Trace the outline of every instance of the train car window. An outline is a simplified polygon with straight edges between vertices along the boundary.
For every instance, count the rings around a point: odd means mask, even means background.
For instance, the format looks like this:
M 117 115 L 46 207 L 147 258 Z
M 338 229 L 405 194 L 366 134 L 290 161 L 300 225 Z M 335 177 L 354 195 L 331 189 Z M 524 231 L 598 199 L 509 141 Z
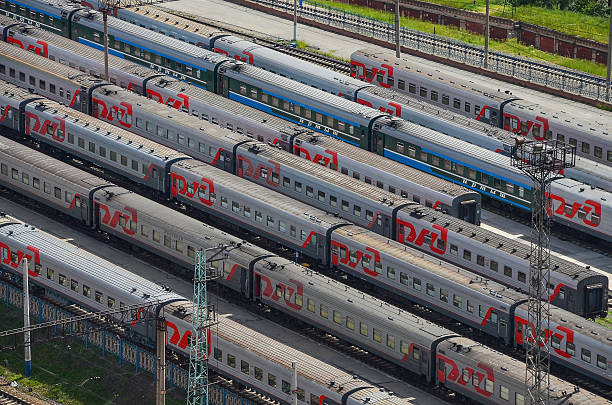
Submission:
M 551 346 L 555 349 L 560 349 L 561 338 L 558 337 L 554 335 L 551 338 Z
M 8 166 L 6 164 L 2 163 L 1 166 L 1 173 L 4 175 L 8 176 Z
M 188 257 L 193 258 L 195 258 L 195 248 L 189 245 L 187 247 L 187 251 Z
M 456 256 L 458 253 L 458 246 L 453 244 L 451 244 L 450 247 L 450 253 Z
M 468 299 L 466 303 L 466 308 L 467 312 L 472 313 L 474 312 L 474 306 L 472 302 Z
M 445 170 L 450 171 L 451 169 L 451 162 L 448 160 L 443 160 L 443 165 Z
M 562 134 L 558 133 L 557 136 L 557 143 L 560 144 L 564 144 L 565 142 L 565 136 Z
M 606 370 L 607 368 L 607 358 L 601 355 L 597 355 L 597 366 L 602 369 Z
M 461 103 L 460 99 L 456 98 L 454 98 L 453 102 L 453 106 L 455 109 L 459 109 L 461 107 Z
M 275 221 L 273 217 L 269 216 L 267 216 L 267 220 L 266 225 L 270 227 L 274 227 L 274 225 Z
M 386 342 L 387 346 L 388 347 L 394 350 L 395 350 L 395 338 L 393 335 L 387 334 L 387 338 Z
M 368 325 L 362 322 L 360 322 L 360 334 L 367 337 L 368 335 L 369 337 L 369 332 Z
M 378 343 L 382 343 L 382 335 L 381 331 L 375 328 L 373 328 L 373 340 L 377 342 Z
M 413 277 L 413 282 L 412 284 L 414 289 L 418 291 L 421 291 L 422 287 L 422 283 L 421 280 L 415 277 L 414 279 Z M 401 281 L 402 275 L 406 274 L 404 273 L 400 273 L 400 283 Z M 408 277 L 407 273 L 406 276 L 407 277 Z
M 65 287 L 67 287 L 68 284 L 66 276 L 62 274 L 59 274 L 58 281 L 59 284 Z
M 526 274 L 523 272 L 518 272 L 518 281 L 524 283 L 526 282 Z
M 12 178 L 15 180 L 19 180 L 19 174 L 18 169 L 12 168 Z
M 394 87 L 394 78 L 392 77 L 388 77 L 387 80 L 387 84 L 392 87 Z
M 132 161 L 132 165 L 131 163 L 132 170 L 138 171 L 139 169 L 139 165 L 137 161 L 133 160 Z M 95 150 L 95 145 L 94 148 Z
M 47 267 L 47 279 L 52 280 L 54 280 L 54 270 L 52 269 Z
M 319 405 L 319 396 L 313 395 L 315 394 L 310 394 L 310 405 Z
M 594 146 L 594 156 L 597 158 L 601 159 L 602 157 L 602 148 L 598 146 Z
M 421 97 L 427 97 L 428 92 L 427 88 L 423 87 L 420 87 L 420 91 L 419 93 Z
M 607 153 L 607 161 L 612 162 L 612 150 L 608 150 Z
M 372 184 L 372 179 L 370 177 L 366 176 L 365 175 L 364 180 L 367 184 Z
M 65 191 L 64 193 L 65 199 L 66 202 L 71 203 L 73 199 L 73 194 L 69 192 Z
M 117 152 L 113 151 L 110 151 L 110 160 L 116 162 L 117 160 Z
M 123 155 L 121 155 L 121 165 L 126 166 L 127 168 L 127 163 L 128 161 L 127 156 Z
M 566 353 L 570 354 L 572 356 L 576 355 L 575 354 L 575 344 L 573 343 L 568 343 L 570 342 L 566 343 Z
M 426 283 L 426 293 L 427 295 L 434 296 L 435 294 L 435 289 L 434 285 L 430 283 Z
M 525 405 L 525 399 L 524 395 L 519 393 L 515 393 L 515 405 Z
M 528 122 L 524 121 L 521 124 L 521 132 L 526 135 L 529 131 L 529 126 Z
M 570 136 L 569 143 L 570 145 L 576 147 L 577 147 L 577 139 L 575 138 L 571 138 Z
M 448 290 L 442 289 L 440 289 L 440 300 L 446 303 L 448 303 Z
M 25 82 L 26 78 L 25 73 L 23 72 L 19 72 L 19 79 L 21 82 Z
M 410 353 L 410 345 L 409 343 L 402 340 L 400 340 L 400 352 L 404 354 L 409 355 Z
M 286 223 L 284 221 L 280 220 L 279 219 L 278 230 L 281 232 L 286 232 Z
M 506 183 L 506 192 L 512 194 L 514 194 L 515 188 L 514 184 L 507 182 Z
M 95 143 L 91 142 L 88 142 L 88 146 L 89 152 L 94 153 L 95 153 Z
M 182 253 L 183 251 L 183 242 L 178 240 L 176 240 L 175 243 L 175 250 Z
M 590 144 L 586 142 L 582 142 L 582 152 L 588 154 L 590 153 Z
M 342 211 L 348 211 L 349 209 L 349 205 L 348 201 L 342 200 L 341 207 Z
M 248 375 L 250 371 L 250 368 L 249 363 L 243 360 L 241 360 L 241 372 Z
M 535 137 L 539 137 L 540 135 L 540 126 L 538 125 L 533 125 L 532 130 L 532 135 Z
M 353 331 L 355 330 L 355 323 L 354 319 L 348 316 L 346 318 L 346 324 L 345 322 L 346 328 L 347 328 Z
M 408 156 L 412 157 L 416 157 L 416 150 L 413 146 L 409 146 L 408 149 Z
M 545 129 L 544 132 L 545 136 L 547 140 L 552 140 L 552 131 L 547 129 Z
M 294 184 L 294 190 L 297 192 L 302 192 L 302 186 L 301 182 L 297 182 L 297 180 Z
M 58 187 L 54 187 L 54 194 L 55 198 L 60 199 L 61 199 L 62 192 L 60 188 Z
M 506 387 L 502 385 L 500 387 L 500 398 L 504 400 L 509 400 L 509 389 Z
M 409 83 L 409 93 L 415 94 L 416 92 L 416 85 L 412 83 Z
M 239 213 L 239 203 L 235 201 L 232 201 L 232 211 L 237 213 L 238 211 Z
M 9 75 L 11 78 L 15 78 L 16 76 L 16 72 L 14 68 L 9 68 Z
M 77 281 L 73 279 L 71 279 L 71 289 L 76 292 L 78 292 L 78 281 Z
M 158 230 L 153 229 L 152 234 L 152 238 L 154 241 L 159 243 L 160 241 L 160 235 Z
M 401 90 L 405 90 L 405 81 L 401 79 L 399 79 L 398 82 L 398 88 Z
M 68 133 L 68 143 L 73 144 L 74 144 L 74 135 L 72 133 Z
M 25 185 L 29 185 L 29 174 L 25 173 L 22 173 L 22 183 L 27 184 Z
M 462 307 L 462 297 L 456 294 L 454 294 L 453 299 L 453 305 L 456 307 L 461 309 Z
M 320 306 L 320 316 L 327 319 L 328 317 L 328 310 L 326 306 L 322 304 Z
M 291 392 L 291 384 L 288 382 L 284 380 L 280 380 L 282 381 L 282 391 L 287 394 L 290 394 Z
M 464 104 L 465 112 L 468 112 L 469 113 L 471 109 L 471 107 L 470 103 L 466 102 Z
M 377 76 L 377 81 L 382 83 L 383 81 L 383 75 L 382 73 L 378 73 Z
M 505 265 L 504 268 L 504 275 L 508 277 L 512 277 L 512 268 L 508 266 Z
M 333 321 L 338 324 L 342 324 L 342 317 L 338 311 L 334 310 L 333 313 Z
M 310 312 L 314 313 L 315 311 L 315 305 L 313 300 L 309 298 L 307 300 L 307 308 Z
M 402 142 L 397 142 L 396 147 L 397 152 L 403 154 L 404 152 L 404 143 Z
M 356 205 L 354 206 L 353 215 L 359 217 L 361 216 L 361 207 L 360 207 Z
M 439 98 L 438 93 L 439 92 L 435 91 L 432 90 L 430 94 L 430 97 L 432 101 L 438 101 Z
M 29 76 L 29 81 L 30 85 L 35 86 L 36 84 L 36 78 L 33 76 Z
M 254 366 L 254 376 L 257 380 L 262 381 L 263 379 L 263 370 L 260 368 L 256 366 Z
M 56 87 L 55 85 L 50 83 L 49 88 L 49 92 L 53 94 L 57 93 L 56 92 Z
M 498 270 L 498 263 L 496 261 L 492 260 L 490 262 L 490 269 L 493 271 L 497 272 Z
M 587 349 L 583 348 L 581 350 L 581 357 L 583 361 L 590 363 L 591 361 L 591 351 Z
M 168 235 L 164 235 L 164 246 L 170 248 L 171 248 L 171 239 Z
M 388 187 L 388 191 L 392 193 L 396 194 L 396 188 L 392 186 L 389 185 Z
M 464 250 L 463 253 L 463 259 L 469 261 L 471 261 L 471 252 L 467 250 Z
M 43 184 L 44 192 L 48 194 L 52 193 L 51 192 L 51 188 L 50 185 L 45 182 Z
M 91 290 L 89 286 L 83 285 L 83 289 L 82 290 L 83 296 L 90 298 L 91 296 Z
M 367 221 L 371 221 L 373 218 L 373 212 L 369 210 L 366 210 L 366 214 L 365 217 Z
M 233 368 L 237 367 L 236 366 L 236 359 L 234 355 L 228 353 L 226 357 L 226 361 L 227 365 Z
M 218 348 L 214 348 L 214 358 L 218 361 L 222 361 L 222 350 Z
M 485 262 L 485 260 L 484 256 L 478 255 L 477 256 L 477 264 L 481 266 L 484 266 Z

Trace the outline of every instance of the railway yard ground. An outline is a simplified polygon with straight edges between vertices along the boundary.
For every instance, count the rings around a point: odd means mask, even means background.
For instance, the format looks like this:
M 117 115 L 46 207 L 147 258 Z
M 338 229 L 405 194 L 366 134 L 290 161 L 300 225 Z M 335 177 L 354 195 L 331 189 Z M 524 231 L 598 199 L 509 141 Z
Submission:
M 406 398 L 406 405 L 414 404 L 441 405 L 447 403 L 417 388 L 412 387 L 396 378 L 332 349 L 297 332 L 289 330 L 225 300 L 212 296 L 211 301 L 215 303 L 219 316 L 225 316 L 241 323 L 247 324 L 252 329 L 265 334 L 286 345 L 297 348 L 317 358 L 324 359 L 330 364 L 395 393 L 397 397 Z M 70 242 L 134 273 L 171 288 L 175 292 L 187 297 L 193 295 L 193 285 L 184 280 L 150 264 L 134 255 L 129 255 L 88 235 L 82 233 L 67 225 L 50 219 L 46 216 L 0 196 L 0 211 L 18 218 L 55 236 Z M 141 401 L 142 405 L 154 403 L 154 383 L 151 375 L 135 373 L 133 367 L 119 367 L 118 362 L 102 358 L 95 350 L 83 351 L 80 343 L 75 342 L 75 347 L 64 356 L 57 355 L 50 345 L 33 346 L 33 364 L 39 361 L 50 366 L 57 362 L 58 371 L 66 366 L 67 361 L 80 357 L 89 364 L 82 373 L 74 371 L 72 379 L 65 378 L 60 380 L 49 376 L 46 369 L 40 375 L 34 366 L 33 373 L 36 383 L 26 385 L 35 387 L 39 384 L 42 395 L 58 383 L 65 381 L 67 388 L 64 393 L 69 395 L 74 387 L 90 376 L 101 375 L 102 371 L 93 365 L 99 360 L 108 366 L 106 377 L 113 370 L 122 375 L 122 381 L 127 383 L 126 390 L 138 386 L 151 397 L 151 401 Z M 11 379 L 18 379 L 23 370 L 23 349 L 10 354 L 9 370 Z M 4 324 L 7 312 L 5 307 L 1 307 L 0 328 L 7 330 L 6 326 L 19 327 L 22 311 L 11 311 L 15 324 Z M 61 402 L 69 404 L 117 403 L 134 404 L 138 402 L 111 402 L 114 396 L 110 395 L 107 402 L 98 402 L 90 400 L 70 402 Z M 99 397 L 110 392 L 108 386 L 103 389 L 90 389 L 91 398 Z M 85 384 L 92 386 L 112 383 L 112 378 L 97 380 Z M 8 357 L 4 353 L 0 353 L 0 375 L 7 373 L 3 360 Z M 66 342 L 54 343 L 62 351 L 66 351 Z M 168 404 L 181 403 L 168 400 Z M 39 375 L 46 376 L 38 381 Z M 48 353 L 48 360 L 42 357 Z M 134 395 L 125 398 L 135 399 Z

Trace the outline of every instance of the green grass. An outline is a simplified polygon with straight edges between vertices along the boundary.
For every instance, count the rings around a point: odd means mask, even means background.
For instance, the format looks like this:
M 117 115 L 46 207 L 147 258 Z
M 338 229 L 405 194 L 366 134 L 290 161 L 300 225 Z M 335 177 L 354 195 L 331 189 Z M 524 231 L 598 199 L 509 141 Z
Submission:
M 604 17 L 596 17 L 570 11 L 532 6 L 525 6 L 517 7 L 514 11 L 509 4 L 504 5 L 503 1 L 497 1 L 490 2 L 490 15 L 495 16 L 508 18 L 546 27 L 562 32 L 584 38 L 591 39 L 604 43 L 608 43 L 608 31 L 609 19 Z M 467 10 L 485 13 L 486 9 L 486 0 L 428 0 L 428 2 L 444 5 Z
M 501 51 L 511 54 L 523 56 L 548 62 L 554 64 L 604 77 L 606 74 L 606 65 L 584 60 L 569 58 L 544 52 L 536 49 L 530 46 L 526 46 L 517 42 L 516 39 L 501 42 L 492 40 L 489 45 L 491 50 Z M 423 32 L 433 33 L 458 40 L 475 45 L 484 46 L 484 38 L 483 36 L 464 31 L 452 26 L 439 25 L 428 22 L 410 18 L 402 17 L 400 20 L 400 24 L 405 27 Z M 394 19 L 393 13 L 342 3 L 326 0 L 318 0 L 317 3 L 322 4 L 342 10 L 389 23 L 393 23 Z
M 608 328 L 612 329 L 612 310 L 609 310 L 608 312 L 608 316 L 604 318 L 598 318 L 594 321 L 597 323 Z
M 0 355 L 0 374 L 11 381 L 16 380 L 20 385 L 31 388 L 35 392 L 45 397 L 67 405 L 143 404 L 142 405 L 155 403 L 155 383 L 152 375 L 145 373 L 136 373 L 134 366 L 129 365 L 119 366 L 118 358 L 111 355 L 101 356 L 101 350 L 92 346 L 87 351 L 79 339 L 72 338 L 37 344 L 32 347 L 32 376 L 28 378 L 23 377 L 24 365 L 24 355 L 23 348 L 19 347 L 14 350 L 1 350 Z M 6 309 L 5 305 L 0 305 L 0 329 L 5 330 L 22 326 L 23 312 L 15 309 Z M 185 403 L 185 393 L 171 389 L 166 396 L 166 404 L 177 405 Z M 13 338 L 1 338 L 0 347 L 4 348 L 14 343 Z M 23 336 L 17 336 L 17 342 L 23 342 Z

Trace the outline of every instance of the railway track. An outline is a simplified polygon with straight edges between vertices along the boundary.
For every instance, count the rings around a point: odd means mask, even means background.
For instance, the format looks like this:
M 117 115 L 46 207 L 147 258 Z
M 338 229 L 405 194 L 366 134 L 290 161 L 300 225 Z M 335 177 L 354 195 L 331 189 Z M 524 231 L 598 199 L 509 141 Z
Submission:
M 34 405 L 42 403 L 39 401 L 35 403 L 28 400 L 23 399 L 12 394 L 6 391 L 6 385 L 0 385 L 0 405 Z

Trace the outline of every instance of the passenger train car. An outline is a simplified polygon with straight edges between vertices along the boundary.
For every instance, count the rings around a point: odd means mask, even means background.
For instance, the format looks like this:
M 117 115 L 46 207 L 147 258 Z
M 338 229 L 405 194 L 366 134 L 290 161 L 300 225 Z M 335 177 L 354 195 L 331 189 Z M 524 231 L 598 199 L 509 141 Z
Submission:
M 397 131 L 387 114 L 337 97 L 243 63 L 239 61 L 230 61 L 187 43 L 111 18 L 109 23 L 112 48 L 127 60 L 147 65 L 233 99 L 333 136 L 373 152 L 399 160 L 412 166 L 477 191 L 491 199 L 522 209 L 530 209 L 530 189 L 524 188 L 529 178 L 500 161 L 496 154 L 447 137 L 440 133 L 407 123 L 401 124 L 401 131 Z M 91 46 L 100 48 L 102 23 L 100 14 L 94 11 L 78 11 L 75 6 L 63 6 L 65 15 L 71 14 L 70 20 L 56 25 L 54 29 Z M 600 220 L 607 210 L 610 201 L 603 190 L 595 210 L 582 210 L 596 226 L 592 226 L 581 216 L 567 216 L 562 219 L 573 227 L 594 236 L 606 239 L 611 237 L 610 222 Z M 426 149 L 432 139 L 445 139 L 443 152 L 431 157 Z M 453 150 L 462 147 L 467 154 L 452 159 Z M 582 208 L 586 203 L 578 195 L 573 203 Z M 127 43 L 119 39 L 130 38 Z M 149 48 L 151 41 L 156 45 Z
M 440 77 L 449 75 L 437 72 L 438 79 L 433 78 L 430 67 L 421 66 L 405 73 L 402 67 L 416 62 L 404 58 L 399 61 L 384 54 L 371 51 L 357 51 L 352 56 L 352 76 L 361 80 L 352 80 L 339 74 L 251 42 L 165 12 L 150 6 L 116 10 L 116 16 L 124 20 L 222 54 L 316 87 L 403 118 L 407 120 L 492 150 L 508 153 L 514 144 L 513 134 L 532 135 L 537 139 L 552 138 L 552 134 L 563 133 L 557 139 L 564 141 L 566 137 L 571 145 L 578 146 L 577 140 L 589 139 L 579 144 L 578 155 L 595 161 L 601 165 L 612 166 L 612 149 L 607 160 L 602 145 L 606 141 L 610 119 L 601 114 L 597 122 L 588 122 L 577 123 L 575 118 L 556 110 L 554 114 L 544 111 L 542 106 L 534 107 L 535 103 L 502 93 L 493 94 L 473 83 L 467 83 L 461 78 L 448 79 L 441 89 L 435 86 L 419 85 L 419 79 L 423 82 L 441 81 Z M 598 181 L 594 184 L 583 170 L 583 162 L 578 162 L 576 168 L 568 171 L 567 176 L 600 187 L 605 183 Z M 81 2 L 86 6 L 94 8 L 95 2 Z M 608 172 L 607 183 L 612 182 L 612 177 Z M 431 102 L 423 106 L 423 100 Z M 381 87 L 372 87 L 372 82 Z M 412 75 L 410 80 L 403 76 Z M 491 127 L 490 123 L 500 128 Z
M 111 82 L 215 124 L 248 137 L 279 146 L 300 156 L 398 195 L 402 196 L 475 224 L 479 224 L 481 199 L 480 195 L 463 187 L 358 148 L 330 137 L 291 123 L 279 118 L 201 89 L 147 68 L 132 64 L 111 54 L 109 71 Z M 103 69 L 104 57 L 99 51 L 40 29 L 22 26 L 7 17 L 0 16 L 0 25 L 4 40 L 48 58 L 95 76 Z M 53 79 L 57 88 L 71 87 L 72 94 L 79 88 L 84 92 L 80 76 L 70 68 L 59 67 L 51 63 L 43 69 L 44 64 L 29 55 L 16 51 L 4 50 L 7 60 L 13 56 L 30 64 L 28 70 L 37 70 L 36 77 L 50 84 Z M 59 101 L 59 95 L 25 82 L 30 89 Z M 77 106 L 80 111 L 88 112 L 87 105 Z M 123 108 L 127 117 L 131 117 L 130 110 Z M 25 84 L 19 81 L 13 81 L 20 86 Z M 8 81 L 12 76 L 3 75 Z
M 165 317 L 168 330 L 167 348 L 189 359 L 188 339 L 192 332 L 192 302 L 181 296 L 90 253 L 2 213 L 0 220 L 0 248 L 5 259 L 0 270 L 19 280 L 21 275 L 22 257 L 28 257 L 30 283 L 44 289 L 47 295 L 64 302 L 75 303 L 89 310 L 102 311 L 124 307 L 154 304 L 152 309 L 132 312 L 138 314 L 131 326 L 126 327 L 132 337 L 153 348 L 156 340 L 155 315 L 161 313 Z M 208 364 L 218 372 L 244 384 L 282 403 L 291 403 L 291 390 L 297 389 L 298 403 L 316 405 L 362 404 L 366 397 L 375 398 L 374 403 L 382 405 L 401 405 L 409 402 L 357 377 L 256 331 L 228 316 L 219 316 L 219 326 L 210 329 Z M 214 241 L 236 243 L 236 239 L 200 223 L 199 230 L 214 236 Z M 243 252 L 242 261 L 252 261 L 264 267 L 272 261 L 250 256 L 248 246 Z M 297 386 L 292 387 L 292 362 L 296 362 L 298 373 Z M 576 396 L 577 400 L 597 397 L 585 391 Z M 111 186 L 118 194 L 130 192 Z M 558 380 L 554 380 L 560 387 L 568 384 Z M 214 246 L 209 242 L 198 247 Z
M 142 100 L 130 103 L 130 99 L 138 96 L 113 85 L 97 86 L 90 95 L 98 106 L 105 102 L 107 112 L 100 108 L 95 109 L 109 120 L 109 111 L 121 111 L 107 106 L 119 106 L 127 102 L 139 109 L 133 111 L 133 124 L 147 140 L 124 130 L 121 124 L 115 127 L 79 112 L 35 96 L 12 85 L 0 86 L 0 104 L 7 117 L 0 124 L 37 141 L 123 175 L 130 180 L 164 195 L 170 194 L 205 212 L 212 210 L 219 216 L 219 207 L 207 195 L 212 186 L 211 177 L 201 175 L 190 166 L 193 175 L 185 176 L 174 171 L 186 157 L 175 150 L 153 143 L 158 141 L 201 159 L 200 161 L 245 178 L 256 184 L 275 191 L 273 198 L 278 200 L 277 190 L 285 194 L 289 205 L 296 199 L 364 227 L 385 237 L 410 245 L 516 288 L 526 290 L 529 271 L 528 248 L 524 245 L 415 203 L 395 196 L 346 176 L 338 177 L 334 171 L 251 140 L 246 140 L 193 117 L 177 115 L 175 110 L 152 103 L 147 107 Z M 607 310 L 607 278 L 554 256 L 549 299 L 557 305 L 585 316 L 593 316 Z M 308 242 L 309 229 L 297 244 L 298 233 L 292 229 L 292 238 L 281 238 L 281 242 L 325 262 L 330 257 L 321 254 L 328 251 Z M 259 232 L 272 233 L 271 227 L 287 232 L 287 222 L 276 222 L 277 215 L 265 221 L 261 214 L 254 224 Z M 243 221 L 238 205 L 232 208 L 232 221 Z M 228 202 L 220 200 L 221 208 L 228 208 Z M 188 126 L 190 119 L 195 120 L 194 125 Z M 176 128 L 191 128 L 187 132 Z M 256 197 L 263 191 L 254 191 Z
M 484 76 L 479 84 L 448 72 L 443 72 L 407 57 L 397 58 L 391 54 L 370 49 L 363 49 L 352 53 L 351 58 L 352 72 L 353 76 L 382 87 L 417 96 L 422 100 L 454 111 L 458 113 L 529 138 L 538 140 L 554 139 L 561 143 L 576 146 L 578 155 L 612 167 L 612 143 L 610 129 L 612 125 L 612 115 L 603 111 L 597 116 L 587 118 L 574 116 L 564 111 L 563 103 L 547 105 L 524 96 L 492 88 L 486 85 L 487 80 Z
M 455 351 L 436 352 L 437 346 L 455 334 L 353 289 L 297 265 L 168 208 L 9 140 L 0 139 L 0 163 L 6 170 L 0 174 L 0 184 L 52 207 L 94 228 L 177 263 L 190 271 L 197 249 L 225 245 L 229 246 L 223 259 L 213 264 L 222 275 L 220 281 L 249 300 L 260 301 L 377 354 L 435 383 L 442 384 L 483 403 L 495 403 L 508 400 L 497 385 L 516 381 L 518 394 L 525 378 L 521 363 L 485 348 L 470 354 L 470 348 L 481 347 L 473 341 Z M 328 228 L 329 240 L 325 243 L 332 256 L 330 260 L 333 266 L 367 272 L 377 269 L 380 262 L 385 269 L 379 278 L 400 278 L 396 288 L 410 291 L 417 303 L 431 301 L 445 313 L 460 315 L 466 322 L 500 338 L 508 344 L 522 345 L 529 338 L 528 325 L 525 319 L 525 296 L 495 283 L 425 257 L 397 243 L 388 241 L 348 224 L 337 223 Z M 610 330 L 561 310 L 553 309 L 554 330 L 551 341 L 553 359 L 609 384 L 611 376 L 608 367 Z M 97 288 L 72 275 L 62 272 L 60 265 L 47 267 L 40 245 L 32 242 L 16 247 L 11 239 L 12 233 L 0 230 L 0 248 L 8 249 L 13 263 L 3 262 L 12 273 L 21 254 L 29 254 L 34 281 L 44 282 L 58 289 L 80 297 L 85 305 L 116 305 L 121 298 Z M 239 208 L 253 212 L 258 203 L 254 201 Z M 288 212 L 289 221 L 300 220 L 300 212 Z M 470 383 L 472 374 L 482 376 Z M 217 197 L 222 199 L 225 191 L 220 191 Z M 353 256 L 353 248 L 362 250 Z M 262 196 L 269 206 L 274 203 Z M 45 193 L 47 187 L 55 192 Z

